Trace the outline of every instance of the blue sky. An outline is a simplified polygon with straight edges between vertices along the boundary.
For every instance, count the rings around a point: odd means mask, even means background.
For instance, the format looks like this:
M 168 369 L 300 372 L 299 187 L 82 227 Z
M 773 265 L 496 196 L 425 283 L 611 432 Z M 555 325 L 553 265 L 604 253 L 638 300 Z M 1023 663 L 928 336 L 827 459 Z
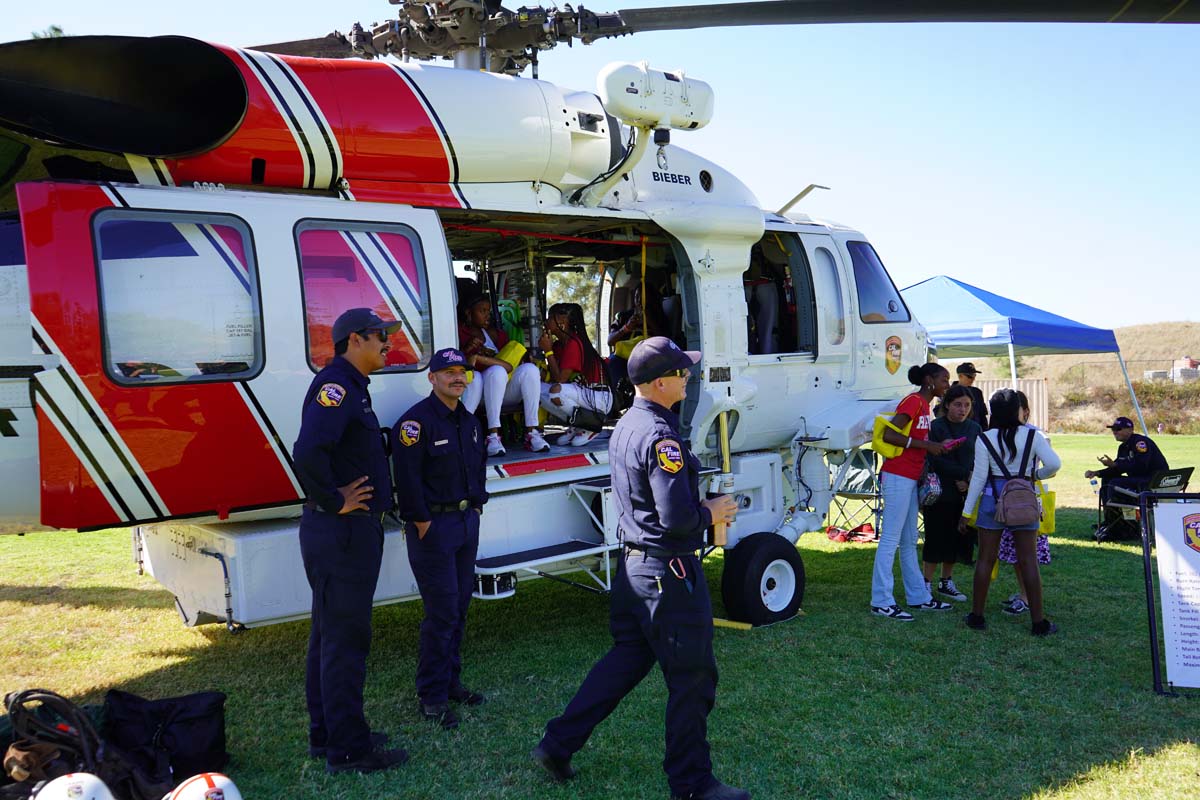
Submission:
M 646 34 L 550 52 L 542 57 L 541 78 L 576 89 L 593 89 L 598 70 L 609 61 L 649 60 L 656 68 L 679 69 L 714 86 L 716 115 L 706 130 L 675 135 L 674 141 L 717 161 L 746 181 L 766 208 L 776 208 L 811 181 L 833 187 L 809 196 L 800 209 L 857 227 L 871 239 L 900 287 L 941 273 L 1103 328 L 1171 320 L 1200 320 L 1200 257 L 1187 231 L 1198 228 L 1200 165 L 1195 144 L 1200 126 L 1197 86 L 1200 64 L 1200 26 L 970 25 L 841 25 L 751 28 Z M 390 17 L 395 9 L 384 0 L 343 2 L 113 1 L 21 3 L 0 18 L 0 41 L 27 38 L 30 32 L 58 23 L 70 34 L 181 34 L 240 46 L 302 38 Z M 667 4 L 652 0 L 627 0 L 595 10 Z

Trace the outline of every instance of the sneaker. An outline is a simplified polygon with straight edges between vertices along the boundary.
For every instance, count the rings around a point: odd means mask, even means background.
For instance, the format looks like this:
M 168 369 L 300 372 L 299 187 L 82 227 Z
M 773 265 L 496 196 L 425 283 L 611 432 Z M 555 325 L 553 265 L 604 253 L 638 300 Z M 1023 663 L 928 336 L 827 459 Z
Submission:
M 964 620 L 968 628 L 976 630 L 985 630 L 987 626 L 986 621 L 983 615 L 977 615 L 972 612 L 965 615 Z
M 570 446 L 573 439 L 581 432 L 577 429 L 573 428 L 568 428 L 566 432 L 558 436 L 554 440 L 554 444 L 557 446 Z
M 536 453 L 550 451 L 550 446 L 545 440 L 541 432 L 536 429 L 531 429 L 526 433 L 525 440 L 525 449 Z
M 908 606 L 913 609 L 925 611 L 944 611 L 953 609 L 952 604 L 932 599 L 928 602 L 916 605 Z
M 938 594 L 956 602 L 963 602 L 968 598 L 959 590 L 952 579 L 944 579 L 939 582 L 937 590 Z
M 491 457 L 503 456 L 507 453 L 502 443 L 499 433 L 489 433 L 486 438 L 487 455 Z
M 672 800 L 752 800 L 749 791 L 727 785 L 720 781 L 715 779 L 714 784 L 703 791 L 692 792 L 685 795 L 679 795 L 672 793 Z
M 374 748 L 361 756 L 338 762 L 326 762 L 326 772 L 332 774 L 346 772 L 368 773 L 387 770 L 405 764 L 408 759 L 408 752 L 402 748 L 390 749 Z
M 1016 597 L 1010 604 L 1006 605 L 1002 608 L 1002 612 L 1012 616 L 1016 616 L 1024 613 L 1028 611 L 1029 607 L 1020 597 Z
M 577 773 L 576 769 L 570 764 L 570 758 L 559 758 L 551 755 L 539 744 L 531 753 L 532 759 L 544 769 L 555 783 L 564 783 L 574 777 Z
M 390 737 L 386 733 L 374 731 L 370 733 L 370 744 L 373 749 L 381 748 L 388 743 Z M 326 758 L 327 752 L 327 747 L 323 745 L 310 744 L 309 751 L 309 756 L 313 758 Z
M 482 704 L 486 701 L 486 697 L 481 693 L 473 691 L 460 684 L 460 685 L 451 688 L 448 693 L 448 699 L 453 702 L 460 704 L 471 706 L 477 706 Z
M 570 443 L 571 445 L 576 447 L 584 445 L 590 442 L 600 434 L 597 432 L 585 430 L 580 430 L 573 438 Z
M 1020 593 L 1015 593 L 1009 597 L 1002 602 L 1002 606 L 1010 606 L 1018 601 L 1022 601 Z
M 460 720 L 458 716 L 448 704 L 439 704 L 433 705 L 420 703 L 419 707 L 421 715 L 427 721 L 435 722 L 442 728 L 446 730 L 452 730 L 458 728 Z
M 1059 629 L 1057 625 L 1049 620 L 1045 618 L 1039 622 L 1032 625 L 1031 631 L 1032 635 L 1042 637 L 1048 636 L 1057 633 Z
M 900 621 L 913 621 L 914 617 L 909 613 L 902 610 L 897 604 L 885 607 L 871 607 L 871 613 L 875 615 L 891 618 Z

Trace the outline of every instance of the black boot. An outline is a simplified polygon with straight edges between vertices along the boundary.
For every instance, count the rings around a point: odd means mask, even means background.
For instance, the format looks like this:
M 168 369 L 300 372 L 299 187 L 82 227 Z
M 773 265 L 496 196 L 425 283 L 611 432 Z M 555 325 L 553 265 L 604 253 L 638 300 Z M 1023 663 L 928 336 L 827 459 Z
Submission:
M 459 725 L 459 717 L 447 703 L 433 705 L 420 703 L 420 712 L 423 718 L 426 720 L 438 723 L 441 728 L 448 730 L 456 729 Z
M 750 800 L 751 796 L 748 791 L 727 785 L 718 780 L 706 790 L 691 793 L 685 796 L 673 795 L 671 800 Z
M 578 773 L 570 762 L 570 758 L 559 758 L 552 755 L 543 748 L 540 743 L 531 753 L 532 759 L 544 769 L 555 783 L 564 783 L 574 777 Z

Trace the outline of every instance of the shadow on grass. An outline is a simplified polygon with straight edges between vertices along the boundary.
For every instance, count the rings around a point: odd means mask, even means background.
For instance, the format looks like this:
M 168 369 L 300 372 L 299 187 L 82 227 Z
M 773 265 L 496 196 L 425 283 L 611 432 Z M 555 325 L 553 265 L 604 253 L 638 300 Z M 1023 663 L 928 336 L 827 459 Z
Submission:
M 68 606 L 77 609 L 91 608 L 110 609 L 141 609 L 161 607 L 164 603 L 164 596 L 171 598 L 163 590 L 132 588 L 115 586 L 26 585 L 0 584 L 0 601 L 30 606 L 51 605 Z
M 1008 619 L 995 612 L 1013 585 L 1012 571 L 1002 571 L 990 600 L 989 630 L 981 634 L 964 628 L 960 612 L 927 614 L 906 626 L 868 615 L 873 545 L 834 544 L 811 533 L 800 543 L 808 577 L 804 617 L 749 633 L 718 628 L 715 638 L 722 679 L 709 731 L 717 774 L 761 797 L 891 798 L 965 796 L 1016 798 L 1067 784 L 1099 766 L 1124 762 L 1131 751 L 1153 752 L 1194 739 L 1200 718 L 1195 702 L 1154 696 L 1150 684 L 1140 552 L 1135 546 L 1093 544 L 1083 534 L 1088 511 L 1063 509 L 1060 526 L 1071 531 L 1053 540 L 1054 562 L 1044 569 L 1048 612 L 1062 627 L 1062 634 L 1043 641 L 1030 636 L 1028 619 Z M 665 798 L 661 768 L 665 690 L 653 672 L 596 733 L 575 761 L 582 774 L 566 787 L 551 786 L 527 758 L 546 720 L 559 712 L 608 643 L 606 599 L 545 581 L 523 583 L 512 600 L 473 603 L 464 650 L 464 681 L 488 694 L 488 704 L 464 710 L 463 728 L 453 734 L 430 728 L 417 717 L 413 684 L 420 607 L 410 603 L 376 609 L 366 700 L 370 720 L 412 751 L 412 763 L 392 775 L 330 778 L 304 754 L 303 661 L 308 623 L 282 624 L 233 636 L 215 626 L 184 632 L 167 607 L 161 636 L 125 656 L 174 662 L 111 686 L 155 697 L 213 688 L 228 692 L 230 769 L 246 797 L 331 798 L 417 797 L 570 798 Z M 720 557 L 714 557 L 706 570 L 719 615 Z M 62 618 L 65 626 L 86 626 L 86 603 L 83 614 Z M 139 589 L 126 600 L 147 596 L 162 604 L 162 593 Z M 967 568 L 958 568 L 959 586 L 969 585 Z

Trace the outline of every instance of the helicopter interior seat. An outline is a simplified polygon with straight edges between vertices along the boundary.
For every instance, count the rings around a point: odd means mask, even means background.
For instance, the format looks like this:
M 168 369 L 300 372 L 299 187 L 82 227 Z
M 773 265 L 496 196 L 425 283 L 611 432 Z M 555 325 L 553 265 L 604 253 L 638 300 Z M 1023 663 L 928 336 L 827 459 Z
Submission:
M 682 347 L 683 331 L 683 308 L 682 297 L 676 294 L 662 298 L 662 307 L 664 315 L 669 325 L 669 337 Z

